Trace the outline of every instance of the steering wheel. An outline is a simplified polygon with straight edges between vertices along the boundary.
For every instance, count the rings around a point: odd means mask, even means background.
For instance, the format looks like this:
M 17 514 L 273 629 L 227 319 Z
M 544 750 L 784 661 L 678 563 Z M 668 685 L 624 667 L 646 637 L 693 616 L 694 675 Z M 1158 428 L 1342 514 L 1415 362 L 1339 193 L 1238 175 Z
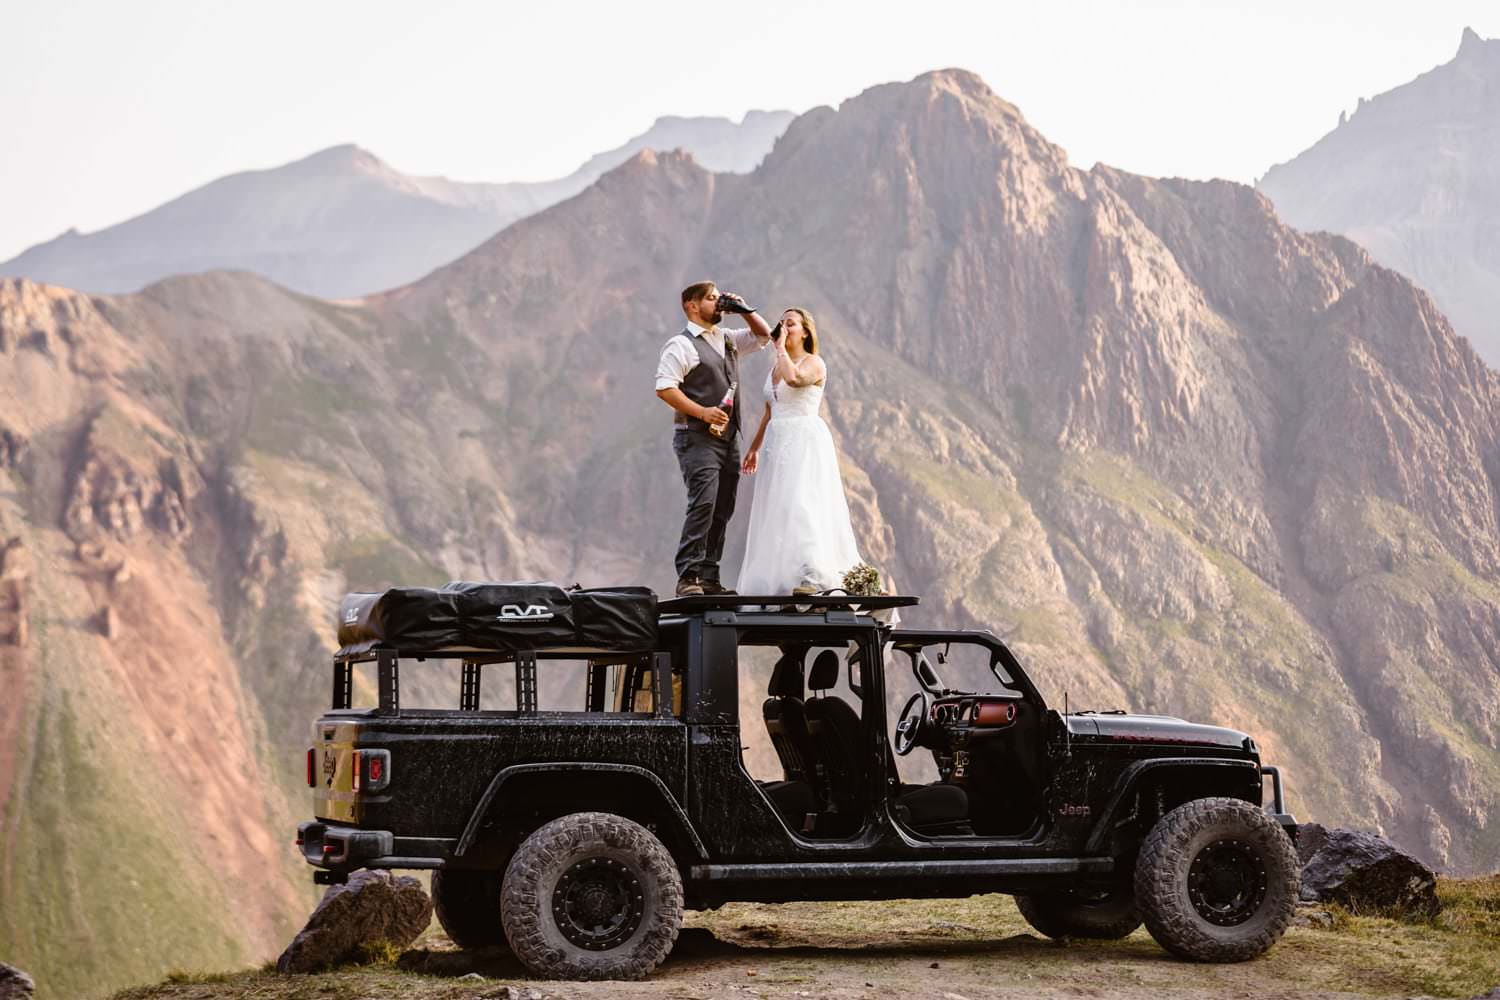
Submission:
M 902 710 L 895 729 L 894 752 L 900 756 L 906 756 L 917 746 L 930 712 L 930 703 L 926 691 L 918 691 L 912 695 Z M 920 706 L 919 711 L 913 712 L 915 706 Z

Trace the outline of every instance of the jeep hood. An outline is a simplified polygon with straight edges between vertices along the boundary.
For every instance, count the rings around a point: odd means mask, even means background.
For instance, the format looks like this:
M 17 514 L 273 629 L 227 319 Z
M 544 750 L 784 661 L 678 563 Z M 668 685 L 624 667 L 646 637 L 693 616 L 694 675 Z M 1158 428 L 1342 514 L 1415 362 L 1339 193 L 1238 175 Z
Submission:
M 1079 713 L 1065 717 L 1070 733 L 1076 738 L 1090 738 L 1100 743 L 1208 746 L 1244 750 L 1254 745 L 1247 734 L 1227 728 L 1194 723 L 1173 717 L 1152 715 Z

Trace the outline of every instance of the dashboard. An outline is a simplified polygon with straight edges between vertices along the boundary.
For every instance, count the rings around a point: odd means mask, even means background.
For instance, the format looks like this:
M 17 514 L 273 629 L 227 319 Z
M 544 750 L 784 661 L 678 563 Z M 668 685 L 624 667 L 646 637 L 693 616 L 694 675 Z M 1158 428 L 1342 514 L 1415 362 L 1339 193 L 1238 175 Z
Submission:
M 929 721 L 945 729 L 968 728 L 998 729 L 1006 727 L 1014 723 L 1025 709 L 1024 702 L 1018 699 L 976 695 L 939 698 L 932 703 L 929 715 Z
M 995 748 L 991 738 L 1002 739 L 998 734 L 1008 729 L 1025 717 L 1028 707 L 1022 699 L 985 695 L 958 695 L 939 698 L 932 703 L 928 717 L 929 733 L 921 742 L 933 751 L 940 779 L 963 784 L 968 779 L 972 764 L 971 754 L 987 744 Z

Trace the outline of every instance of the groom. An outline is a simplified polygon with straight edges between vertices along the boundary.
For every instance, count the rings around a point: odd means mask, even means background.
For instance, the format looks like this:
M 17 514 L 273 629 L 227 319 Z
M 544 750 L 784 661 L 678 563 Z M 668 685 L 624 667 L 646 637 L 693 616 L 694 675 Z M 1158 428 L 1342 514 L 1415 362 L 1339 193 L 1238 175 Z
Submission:
M 739 441 L 739 355 L 762 349 L 769 341 L 770 325 L 738 295 L 719 292 L 713 281 L 691 284 L 680 294 L 687 325 L 664 344 L 657 367 L 656 394 L 675 411 L 674 448 L 688 493 L 688 503 L 676 559 L 678 597 L 734 593 L 722 585 L 719 566 L 728 522 L 734 510 L 740 467 Z M 743 314 L 749 329 L 728 331 L 718 328 L 725 311 Z

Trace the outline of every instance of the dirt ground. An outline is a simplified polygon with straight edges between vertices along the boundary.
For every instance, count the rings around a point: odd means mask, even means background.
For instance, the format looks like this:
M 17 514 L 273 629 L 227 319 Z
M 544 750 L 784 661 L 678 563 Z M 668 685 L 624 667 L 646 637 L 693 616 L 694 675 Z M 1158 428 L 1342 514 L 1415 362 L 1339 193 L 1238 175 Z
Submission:
M 1238 965 L 1201 965 L 1174 960 L 1141 929 L 1122 942 L 1051 942 L 1031 932 L 1007 896 L 984 896 L 968 900 L 730 905 L 716 912 L 692 914 L 671 956 L 651 979 L 638 983 L 535 982 L 507 953 L 461 953 L 438 931 L 431 932 L 392 964 L 351 967 L 326 975 L 285 977 L 266 971 L 209 977 L 176 977 L 176 981 L 119 994 L 117 1000 L 287 1000 L 306 997 L 321 1000 L 479 1000 L 602 998 L 669 1000 L 725 998 L 934 998 L 938 1000 L 991 1000 L 995 998 L 1120 998 L 1124 1000 L 1226 1000 L 1232 998 L 1474 996 L 1500 984 L 1500 929 L 1488 917 L 1500 913 L 1500 878 L 1450 913 L 1480 913 L 1480 918 L 1414 925 L 1329 910 L 1319 919 L 1330 926 L 1296 926 L 1262 959 Z
M 164 984 L 117 993 L 117 1000 L 528 1000 L 538 999 L 700 1000 L 799 997 L 962 1000 L 1113 996 L 1123 1000 L 1276 1000 L 1285 997 L 1476 997 L 1500 984 L 1500 875 L 1489 879 L 1438 883 L 1446 908 L 1438 920 L 1417 924 L 1329 909 L 1304 909 L 1298 924 L 1264 958 L 1235 966 L 1205 966 L 1173 960 L 1142 929 L 1121 942 L 1050 942 L 1029 929 L 1010 897 L 880 903 L 733 904 L 711 913 L 691 913 L 672 954 L 648 982 L 531 982 L 509 954 L 461 952 L 436 929 L 394 961 L 349 967 L 319 976 L 280 976 L 268 969 L 212 976 L 179 975 Z

